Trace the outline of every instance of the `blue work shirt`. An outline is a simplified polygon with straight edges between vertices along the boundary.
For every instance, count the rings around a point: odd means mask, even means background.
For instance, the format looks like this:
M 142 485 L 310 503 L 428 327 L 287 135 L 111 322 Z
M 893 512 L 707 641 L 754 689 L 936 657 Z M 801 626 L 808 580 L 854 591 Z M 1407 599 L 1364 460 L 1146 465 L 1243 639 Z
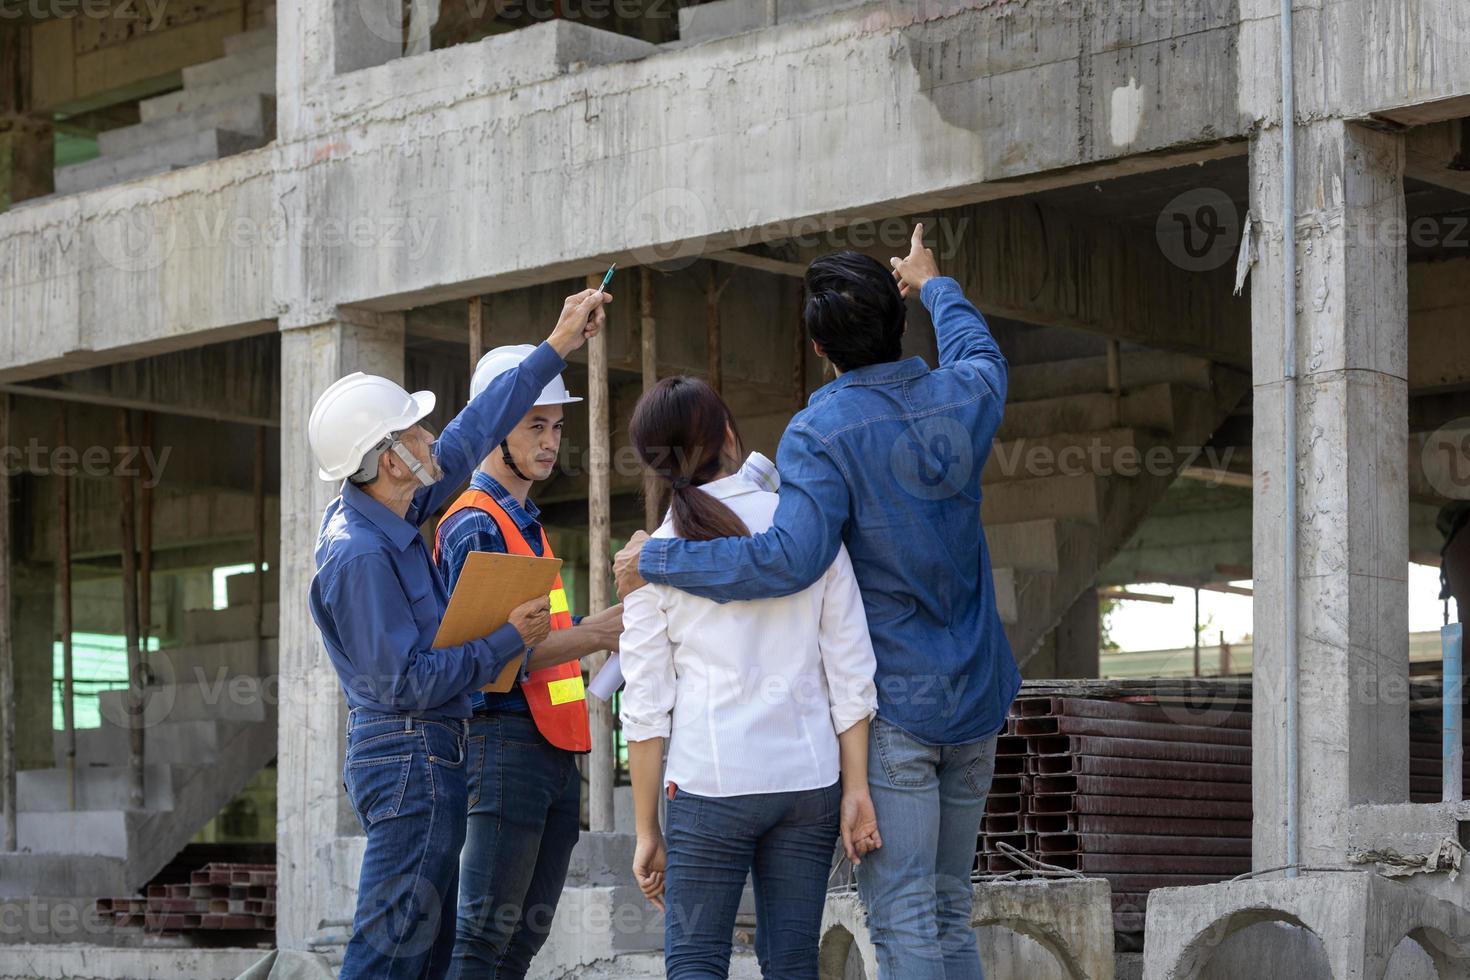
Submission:
M 491 515 L 477 508 L 465 508 L 450 516 L 440 530 L 439 570 L 452 596 L 459 574 L 469 554 L 474 551 L 507 553 L 508 547 L 497 523 Z M 543 529 L 539 519 L 539 509 L 529 498 L 523 506 L 501 483 L 478 468 L 471 478 L 470 487 L 489 495 L 501 506 L 520 531 L 526 543 L 538 558 L 543 552 Z M 486 694 L 477 690 L 470 695 L 473 712 L 494 711 L 529 712 L 529 707 L 518 684 L 506 692 Z
M 427 718 L 469 718 L 471 693 L 495 678 L 508 662 L 525 653 L 519 633 L 509 623 L 489 636 L 457 646 L 431 648 L 448 603 L 448 593 L 418 526 L 452 497 L 483 457 L 511 431 L 533 404 L 543 388 L 566 367 L 564 360 L 544 342 L 518 367 L 499 376 L 447 425 L 432 449 L 444 474 L 433 486 L 420 488 L 403 519 L 348 481 L 326 509 L 316 547 L 317 572 L 310 588 L 310 607 L 350 706 Z
M 1007 386 L 1007 365 L 984 320 L 953 279 L 941 277 L 926 282 L 920 295 L 934 322 L 941 366 L 931 371 L 920 357 L 856 368 L 815 392 L 784 433 L 776 459 L 783 486 L 771 529 L 752 537 L 696 542 L 674 538 L 648 540 L 640 557 L 642 577 L 721 602 L 795 594 L 819 579 L 845 542 L 858 580 L 877 661 L 878 715 L 926 744 L 956 746 L 998 733 L 1021 682 L 996 606 L 989 555 L 980 520 L 981 474 L 1002 418 Z

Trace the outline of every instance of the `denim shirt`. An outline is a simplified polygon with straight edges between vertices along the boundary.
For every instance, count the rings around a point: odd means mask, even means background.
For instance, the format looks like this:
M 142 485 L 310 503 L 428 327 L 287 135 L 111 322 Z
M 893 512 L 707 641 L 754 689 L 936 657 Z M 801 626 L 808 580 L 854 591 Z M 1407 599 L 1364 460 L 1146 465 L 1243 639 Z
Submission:
M 439 568 L 451 595 L 468 555 L 474 551 L 505 553 L 509 548 L 493 516 L 474 508 L 466 508 L 448 517 L 440 533 Z M 541 556 L 543 551 L 542 526 L 539 521 L 539 508 L 529 499 L 523 505 L 496 480 L 481 470 L 476 470 L 470 481 L 471 488 L 490 495 L 507 513 L 534 554 Z M 477 690 L 469 696 L 473 712 L 498 711 L 529 712 L 529 707 L 518 684 L 506 692 L 486 694 Z
M 926 283 L 920 294 L 934 321 L 941 366 L 933 371 L 918 357 L 851 370 L 814 393 L 783 434 L 776 463 L 782 478 L 781 498 L 771 529 L 752 537 L 699 541 L 652 539 L 643 548 L 639 569 L 645 579 L 720 601 L 752 599 L 797 593 L 818 579 L 845 543 L 854 565 L 877 658 L 878 716 L 927 744 L 956 746 L 998 733 L 1021 681 L 997 610 L 989 554 L 980 519 L 981 475 L 1002 418 L 1007 386 L 1007 365 L 983 318 L 953 279 L 940 277 Z
M 498 377 L 447 426 L 432 448 L 444 474 L 433 486 L 420 488 L 402 518 L 348 481 L 326 509 L 315 550 L 317 570 L 310 587 L 309 605 L 350 707 L 429 718 L 466 719 L 470 714 L 470 693 L 495 678 L 508 662 L 523 654 L 524 647 L 515 628 L 508 623 L 489 636 L 456 646 L 433 648 L 432 643 L 447 607 L 448 592 L 419 530 L 420 523 L 450 499 L 489 450 L 502 440 L 531 407 L 544 386 L 566 366 L 551 346 L 542 343 L 520 366 Z

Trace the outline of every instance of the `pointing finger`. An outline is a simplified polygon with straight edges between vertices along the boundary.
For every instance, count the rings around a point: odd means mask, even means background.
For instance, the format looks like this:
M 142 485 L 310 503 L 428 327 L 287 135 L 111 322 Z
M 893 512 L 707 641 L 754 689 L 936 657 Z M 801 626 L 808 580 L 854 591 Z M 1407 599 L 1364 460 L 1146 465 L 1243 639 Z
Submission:
M 923 240 L 924 230 L 924 224 L 921 222 L 915 225 L 911 240 L 911 246 L 914 251 L 918 251 L 924 248 Z

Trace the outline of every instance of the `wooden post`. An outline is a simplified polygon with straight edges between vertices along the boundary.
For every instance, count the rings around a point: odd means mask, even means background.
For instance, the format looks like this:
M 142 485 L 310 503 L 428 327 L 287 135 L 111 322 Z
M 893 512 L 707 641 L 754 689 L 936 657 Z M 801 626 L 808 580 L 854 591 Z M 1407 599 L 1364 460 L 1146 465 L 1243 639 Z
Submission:
M 482 297 L 474 296 L 468 302 L 468 312 L 467 316 L 469 352 L 470 356 L 470 369 L 472 373 L 486 351 L 485 342 L 484 315 L 484 302 Z
M 645 266 L 640 269 L 640 304 L 642 391 L 647 392 L 658 382 L 657 359 L 657 328 L 653 310 L 653 270 Z M 650 488 L 645 493 L 645 529 L 651 533 L 661 524 L 659 495 Z
M 145 680 L 151 673 L 151 662 L 148 655 L 151 626 L 151 578 L 153 559 L 152 549 L 153 527 L 153 492 L 147 480 L 140 480 L 139 573 L 139 647 L 144 669 Z M 145 411 L 142 415 L 140 449 L 152 447 L 154 413 Z M 141 451 L 137 458 L 142 459 Z
M 1108 390 L 1112 397 L 1114 425 L 1121 425 L 1121 406 L 1122 390 L 1120 345 L 1117 339 L 1109 339 L 1106 346 L 1107 358 L 1107 378 Z
M 711 262 L 706 296 L 707 302 L 707 373 L 710 385 L 718 392 L 722 392 L 722 371 L 721 328 L 719 312 L 719 294 L 716 281 L 716 266 Z
M 129 738 L 129 807 L 142 810 L 144 803 L 144 742 L 143 715 L 144 689 L 143 666 L 139 644 L 139 612 L 138 608 L 134 503 L 134 478 L 131 474 L 118 473 L 122 585 L 129 685 L 127 703 Z M 133 445 L 130 411 L 122 408 L 118 414 L 119 445 L 129 447 Z
M 595 613 L 609 606 L 611 566 L 610 537 L 610 444 L 607 333 L 601 332 L 588 342 L 589 468 L 589 612 Z M 611 832 L 614 826 L 613 793 L 615 766 L 611 704 L 589 697 L 588 705 L 592 744 L 588 761 L 589 783 L 589 829 L 595 832 Z M 594 676 L 608 658 L 604 651 L 587 658 L 589 673 Z M 588 288 L 597 288 L 601 280 L 599 276 L 588 276 Z
M 66 763 L 68 774 L 68 791 L 69 809 L 76 809 L 76 768 L 77 746 L 74 710 L 73 631 L 72 584 L 71 571 L 70 476 L 58 473 L 58 537 L 57 570 L 60 604 L 60 627 L 63 661 L 63 690 L 62 704 Z M 68 446 L 67 409 L 63 403 L 58 414 L 56 441 L 58 447 Z
M 10 562 L 10 474 L 0 461 L 0 712 L 4 713 L 0 726 L 0 794 L 3 798 L 4 819 L 3 848 L 9 853 L 17 850 L 17 821 L 15 737 L 15 701 Z M 0 447 L 8 447 L 10 443 L 11 398 L 5 395 L 0 397 Z
M 1194 617 L 1193 640 L 1193 676 L 1197 678 L 1201 676 L 1200 643 L 1200 587 L 1194 586 Z
M 266 427 L 258 426 L 255 432 L 253 468 L 253 511 L 255 588 L 253 594 L 254 627 L 257 644 L 257 669 L 263 671 L 266 661 L 266 641 L 264 629 L 265 502 L 264 474 L 266 462 Z
M 722 282 L 718 277 L 719 265 L 711 259 L 709 265 L 706 289 L 707 323 L 706 337 L 707 347 L 707 371 L 709 384 L 718 392 L 722 394 L 722 336 L 719 304 L 721 296 L 733 277 L 733 272 L 727 273 Z

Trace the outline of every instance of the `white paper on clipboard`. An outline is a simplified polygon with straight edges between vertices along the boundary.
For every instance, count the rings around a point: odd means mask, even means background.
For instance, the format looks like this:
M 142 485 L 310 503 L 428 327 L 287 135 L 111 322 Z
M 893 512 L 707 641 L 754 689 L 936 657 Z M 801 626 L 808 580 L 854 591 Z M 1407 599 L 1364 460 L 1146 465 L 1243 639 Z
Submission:
M 586 689 L 587 694 L 605 702 L 610 701 L 611 697 L 624 684 L 624 677 L 620 665 L 620 654 L 613 653 L 598 672 L 592 679 Z

